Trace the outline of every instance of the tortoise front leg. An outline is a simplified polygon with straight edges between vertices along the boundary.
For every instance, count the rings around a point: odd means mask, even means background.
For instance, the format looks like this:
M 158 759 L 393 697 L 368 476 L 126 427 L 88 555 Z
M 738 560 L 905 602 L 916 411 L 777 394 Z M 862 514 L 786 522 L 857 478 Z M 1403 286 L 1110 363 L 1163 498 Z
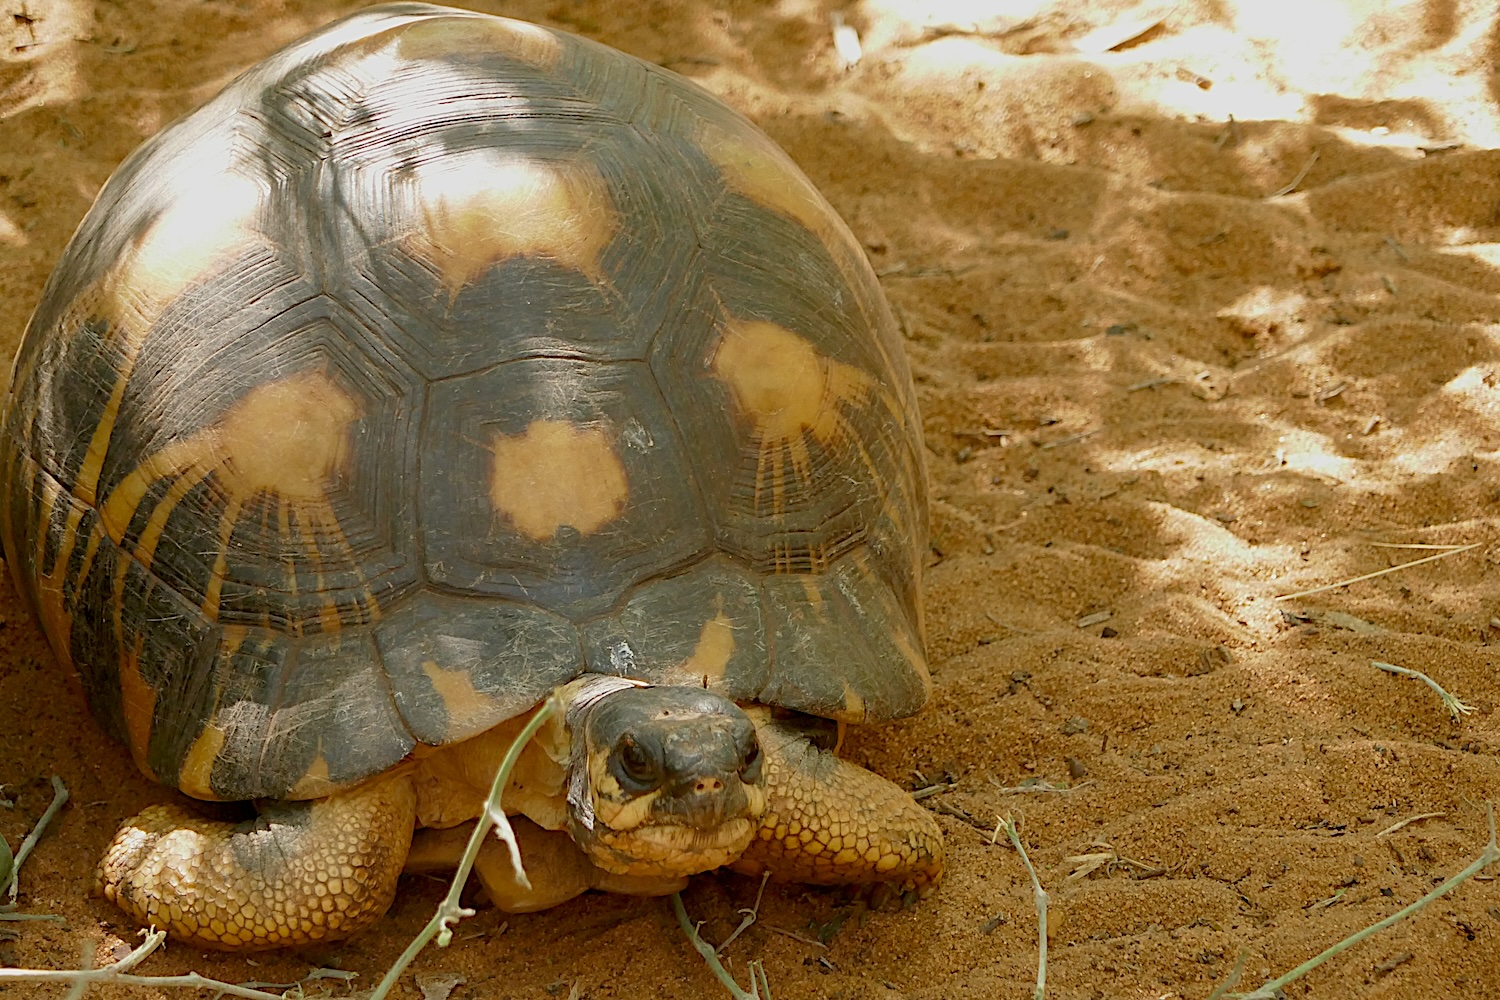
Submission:
M 102 893 L 138 921 L 167 931 L 172 939 L 199 947 L 226 950 L 258 950 L 346 938 L 381 917 L 391 904 L 412 837 L 417 801 L 408 776 L 385 777 L 316 801 L 275 803 L 262 808 L 257 819 L 238 823 L 202 819 L 176 806 L 150 806 L 122 826 L 107 849 L 96 874 Z
M 943 869 L 943 838 L 934 818 L 901 788 L 881 776 L 839 758 L 807 732 L 782 722 L 757 719 L 757 732 L 766 765 L 767 813 L 750 845 L 732 868 L 749 875 L 769 871 L 774 879 L 819 884 L 884 883 L 925 896 L 935 888 Z

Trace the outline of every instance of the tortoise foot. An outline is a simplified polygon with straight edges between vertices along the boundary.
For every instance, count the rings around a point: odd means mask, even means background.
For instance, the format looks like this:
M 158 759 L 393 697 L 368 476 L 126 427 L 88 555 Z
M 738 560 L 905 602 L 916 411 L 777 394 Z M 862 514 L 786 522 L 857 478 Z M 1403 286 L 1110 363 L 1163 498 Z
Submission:
M 221 950 L 260 950 L 339 939 L 355 933 L 383 915 L 391 903 L 411 839 L 415 815 L 415 795 L 407 777 L 381 779 L 316 801 L 275 803 L 261 809 L 259 817 L 239 824 L 203 819 L 175 806 L 151 806 L 123 824 L 104 854 L 96 875 L 102 893 L 140 923 L 166 930 L 170 938 L 193 946 Z

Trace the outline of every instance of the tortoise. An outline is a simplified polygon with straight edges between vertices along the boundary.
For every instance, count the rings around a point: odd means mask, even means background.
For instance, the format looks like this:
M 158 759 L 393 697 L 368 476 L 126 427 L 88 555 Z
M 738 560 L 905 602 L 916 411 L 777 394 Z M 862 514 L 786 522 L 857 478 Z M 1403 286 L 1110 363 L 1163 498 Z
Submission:
M 275 53 L 132 154 L 107 182 L 53 272 L 24 336 L 4 403 L 0 503 L 6 557 L 61 666 L 79 677 L 92 712 L 150 778 L 196 799 L 255 803 L 255 814 L 238 822 L 156 804 L 123 823 L 98 867 L 99 888 L 133 918 L 199 947 L 246 951 L 347 937 L 386 912 L 402 871 L 454 865 L 456 838 L 479 813 L 500 753 L 549 695 L 565 708 L 526 747 L 506 796 L 533 885 L 521 887 L 494 846 L 476 868 L 495 904 L 518 912 L 549 906 L 592 888 L 648 895 L 675 892 L 691 874 L 723 866 L 793 881 L 882 885 L 926 895 L 943 870 L 941 830 L 900 786 L 836 756 L 846 726 L 914 714 L 930 695 L 919 590 L 926 532 L 925 470 L 914 389 L 891 313 L 859 243 L 793 162 L 747 119 L 682 77 L 594 42 L 524 22 L 408 2 L 365 8 Z

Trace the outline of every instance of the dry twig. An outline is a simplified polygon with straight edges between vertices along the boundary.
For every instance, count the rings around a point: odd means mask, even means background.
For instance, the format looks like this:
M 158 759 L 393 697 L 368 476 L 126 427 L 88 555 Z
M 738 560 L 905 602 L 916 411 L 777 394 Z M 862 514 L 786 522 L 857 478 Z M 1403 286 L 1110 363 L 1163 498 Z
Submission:
M 1434 555 L 1418 559 L 1330 584 L 1276 597 L 1278 601 L 1299 598 L 1335 589 L 1355 583 L 1364 581 L 1471 550 L 1483 543 L 1476 542 L 1464 545 L 1451 547 Z
M 1461 716 L 1474 712 L 1474 707 L 1467 704 L 1448 692 L 1424 672 L 1381 661 L 1371 660 L 1372 666 L 1388 672 L 1421 680 L 1436 692 L 1453 720 L 1458 720 Z
M 1446 813 L 1440 812 L 1433 812 L 1414 815 L 1401 820 L 1374 835 L 1377 839 L 1396 832 L 1411 824 L 1428 819 L 1445 817 Z
M 1304 166 L 1288 184 L 1267 196 L 1269 199 L 1283 196 L 1293 193 L 1310 172 L 1318 160 L 1320 155 L 1319 151 L 1314 149 Z

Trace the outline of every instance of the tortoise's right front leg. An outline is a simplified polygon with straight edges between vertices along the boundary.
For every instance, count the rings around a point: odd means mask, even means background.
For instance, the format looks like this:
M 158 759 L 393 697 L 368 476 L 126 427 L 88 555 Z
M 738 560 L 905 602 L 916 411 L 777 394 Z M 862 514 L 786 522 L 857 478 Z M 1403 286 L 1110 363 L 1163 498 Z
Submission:
M 172 939 L 203 948 L 227 950 L 259 950 L 348 937 L 382 916 L 391 904 L 411 840 L 416 811 L 416 797 L 407 775 L 385 777 L 319 800 L 275 803 L 262 809 L 256 819 L 240 823 L 206 820 L 175 806 L 151 806 L 126 822 L 108 847 L 96 874 L 102 893 L 138 921 L 165 930 Z
M 933 891 L 941 877 L 944 857 L 942 834 L 931 814 L 895 783 L 839 757 L 810 733 L 794 725 L 757 718 L 757 734 L 765 758 L 767 810 L 756 835 L 732 869 L 749 875 L 769 872 L 774 879 L 819 884 L 888 884 L 899 890 L 925 896 Z

